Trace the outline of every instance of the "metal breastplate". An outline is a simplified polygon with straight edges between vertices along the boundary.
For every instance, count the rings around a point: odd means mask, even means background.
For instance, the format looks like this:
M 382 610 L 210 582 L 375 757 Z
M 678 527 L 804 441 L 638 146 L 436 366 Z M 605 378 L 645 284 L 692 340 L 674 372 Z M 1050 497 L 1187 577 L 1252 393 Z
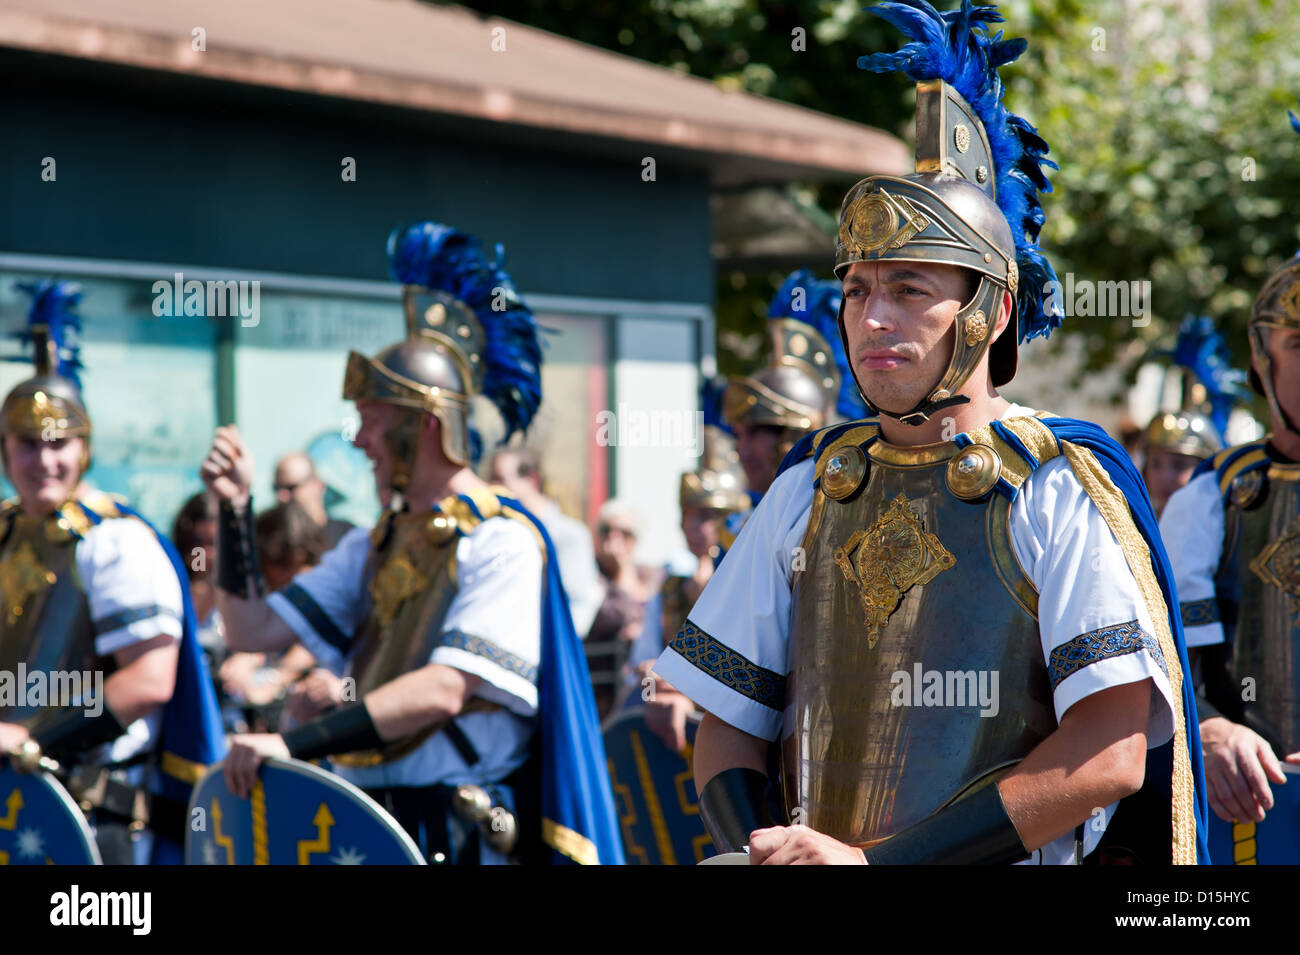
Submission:
M 1037 595 L 1016 562 L 1009 537 L 1007 500 L 998 494 L 971 502 L 953 496 L 946 477 L 954 443 L 903 449 L 876 442 L 867 447 L 870 465 L 856 445 L 850 447 L 850 478 L 828 452 L 819 457 L 820 480 L 803 543 L 805 565 L 794 585 L 791 615 L 790 662 L 782 756 L 787 811 L 791 818 L 849 844 L 868 845 L 915 824 L 996 771 L 1021 760 L 1057 726 L 1036 616 Z M 992 705 L 981 707 L 981 690 Z M 820 470 L 828 457 L 833 471 Z
M 354 679 L 357 699 L 404 674 L 426 666 L 433 651 L 443 640 L 443 621 L 457 592 L 455 572 L 457 544 L 460 537 L 454 516 L 436 511 L 417 514 L 404 513 L 385 517 L 372 533 L 374 544 L 366 571 L 371 606 L 355 641 L 350 676 Z M 366 766 L 390 762 L 410 753 L 442 727 L 435 725 L 390 744 L 379 751 L 330 757 L 346 766 Z
M 95 653 L 88 601 L 75 565 L 77 539 L 67 519 L 60 513 L 41 519 L 27 517 L 11 503 L 0 514 L 0 673 L 11 674 L 15 682 L 15 704 L 22 700 L 17 682 L 21 672 L 86 671 L 104 668 Z M 0 700 L 0 721 L 30 724 L 42 713 L 43 707 L 10 705 Z
M 1226 599 L 1224 624 L 1232 644 L 1232 691 L 1245 697 L 1239 705 L 1244 723 L 1266 738 L 1282 756 L 1300 750 L 1300 464 L 1273 463 L 1269 467 L 1243 475 L 1232 485 L 1225 507 L 1225 544 L 1216 582 L 1218 593 Z M 1254 680 L 1252 700 L 1249 685 L 1242 680 Z

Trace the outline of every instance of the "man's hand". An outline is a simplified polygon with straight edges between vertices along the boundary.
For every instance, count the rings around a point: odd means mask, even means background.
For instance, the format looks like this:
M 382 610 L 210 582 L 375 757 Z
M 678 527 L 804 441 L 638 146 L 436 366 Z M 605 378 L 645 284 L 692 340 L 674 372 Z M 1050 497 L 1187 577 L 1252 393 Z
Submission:
M 0 722 L 0 756 L 5 756 L 17 750 L 30 736 L 26 727 L 16 724 Z
M 803 825 L 756 830 L 750 837 L 749 860 L 751 865 L 867 865 L 863 850 L 842 843 Z
M 1211 717 L 1200 724 L 1209 803 L 1214 812 L 1226 822 L 1261 822 L 1274 803 L 1268 781 L 1284 785 L 1286 778 L 1268 742 L 1247 727 L 1221 717 Z M 1287 762 L 1300 762 L 1298 753 L 1287 757 Z
M 230 750 L 224 762 L 224 769 L 227 785 L 233 795 L 247 799 L 257 781 L 259 767 L 266 757 L 289 758 L 288 748 L 280 734 L 245 734 L 232 737 L 230 741 Z
M 645 703 L 645 720 L 648 728 L 658 736 L 675 753 L 682 753 L 686 746 L 686 719 L 695 709 L 694 703 L 680 692 L 673 691 L 663 692 L 656 690 L 654 697 Z
M 300 724 L 314 718 L 330 707 L 341 703 L 343 698 L 343 681 L 327 669 L 317 668 L 297 684 L 289 696 L 286 705 L 286 713 Z
M 223 689 L 227 695 L 239 700 L 247 700 L 256 673 L 265 663 L 265 654 L 236 652 L 232 654 L 223 662 L 218 671 L 218 677 L 221 681 Z
M 206 487 L 215 494 L 219 500 L 229 502 L 239 509 L 246 505 L 250 497 L 254 473 L 254 464 L 252 456 L 237 427 L 232 425 L 218 428 L 215 434 L 212 447 L 200 467 L 200 475 Z

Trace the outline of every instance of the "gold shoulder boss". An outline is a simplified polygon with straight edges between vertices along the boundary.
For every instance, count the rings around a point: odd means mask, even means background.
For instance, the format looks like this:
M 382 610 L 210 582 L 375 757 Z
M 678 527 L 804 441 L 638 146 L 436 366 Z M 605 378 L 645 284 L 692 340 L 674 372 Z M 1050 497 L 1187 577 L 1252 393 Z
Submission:
M 867 470 L 866 456 L 860 447 L 852 444 L 835 451 L 828 460 L 821 481 L 821 487 L 824 494 L 831 499 L 842 500 L 857 490 L 862 482 Z
M 1002 461 L 996 450 L 988 445 L 975 443 L 959 451 L 949 462 L 946 474 L 949 491 L 962 500 L 975 500 L 984 496 L 996 485 L 1002 471 Z

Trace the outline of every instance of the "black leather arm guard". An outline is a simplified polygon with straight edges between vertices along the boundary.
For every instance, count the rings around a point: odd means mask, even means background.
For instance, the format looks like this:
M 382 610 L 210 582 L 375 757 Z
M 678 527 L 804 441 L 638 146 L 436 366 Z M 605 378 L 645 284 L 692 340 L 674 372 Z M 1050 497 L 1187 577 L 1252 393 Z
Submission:
M 262 597 L 265 591 L 255 540 L 255 524 L 251 495 L 241 514 L 237 514 L 230 502 L 224 501 L 219 504 L 217 547 L 217 586 L 240 599 L 249 599 L 250 595 Z
M 766 801 L 767 777 L 756 769 L 734 768 L 718 773 L 705 786 L 699 797 L 699 808 L 707 831 L 714 845 L 720 853 L 743 851 L 753 830 L 770 827 L 777 824 L 771 815 Z
M 286 732 L 283 736 L 291 757 L 302 760 L 311 760 L 334 754 L 377 749 L 385 746 L 363 701 L 351 705 L 337 708 L 313 720 Z
M 863 851 L 870 865 L 973 864 L 1010 864 L 1030 857 L 1008 815 L 996 785 L 990 784 L 971 795 L 948 806 L 881 843 Z
M 62 761 L 100 745 L 117 739 L 127 731 L 108 706 L 101 700 L 98 715 L 89 715 L 90 703 L 59 708 L 54 714 L 41 720 L 32 728 L 31 737 L 40 746 L 42 751 Z

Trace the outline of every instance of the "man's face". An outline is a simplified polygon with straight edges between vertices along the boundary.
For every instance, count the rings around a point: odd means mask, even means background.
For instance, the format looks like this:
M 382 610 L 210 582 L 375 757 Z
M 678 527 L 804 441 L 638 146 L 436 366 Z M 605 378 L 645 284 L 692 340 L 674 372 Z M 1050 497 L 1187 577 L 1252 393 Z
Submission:
M 1198 459 L 1189 455 L 1176 453 L 1160 448 L 1152 448 L 1147 451 L 1143 475 L 1148 488 L 1153 506 L 1158 511 L 1163 510 L 1164 505 L 1172 494 L 1188 483 L 1195 468 L 1200 463 Z
M 537 482 L 534 477 L 520 475 L 520 460 L 515 454 L 504 452 L 496 455 L 493 459 L 491 467 L 491 479 L 493 483 L 506 487 L 515 498 L 526 496 L 529 491 L 538 490 Z
M 969 294 L 967 273 L 955 266 L 919 263 L 882 261 L 854 263 L 843 276 L 844 320 L 850 362 L 869 401 L 880 409 L 903 414 L 925 399 L 943 376 L 952 355 L 954 318 Z
M 373 464 L 377 491 L 382 502 L 386 507 L 391 493 L 392 465 L 391 456 L 385 438 L 387 431 L 396 424 L 399 409 L 393 404 L 364 399 L 356 402 L 361 423 L 353 444 L 364 452 Z
M 72 498 L 80 479 L 85 451 L 84 440 L 78 436 L 47 441 L 16 435 L 4 435 L 4 445 L 8 463 L 8 475 L 25 509 L 32 514 L 49 514 Z
M 623 521 L 610 521 L 600 526 L 597 547 L 598 557 L 603 557 L 617 564 L 630 560 L 636 549 L 637 539 L 635 530 Z
M 274 477 L 274 489 L 279 503 L 284 504 L 294 500 L 309 507 L 323 503 L 324 486 L 322 482 L 314 475 L 308 462 L 301 457 L 293 456 L 284 461 L 277 467 Z
M 770 426 L 740 422 L 732 426 L 736 436 L 737 451 L 750 490 L 760 494 L 765 493 L 774 479 L 779 462 L 777 458 L 777 449 L 781 439 L 780 429 Z
M 1267 328 L 1264 335 L 1267 352 L 1272 364 L 1272 385 L 1278 402 L 1293 423 L 1300 427 L 1300 331 L 1291 329 Z M 1274 420 L 1272 424 L 1272 432 L 1277 433 L 1283 430 L 1283 422 Z M 1257 359 L 1252 358 L 1257 374 L 1263 374 Z
M 696 506 L 688 506 L 682 509 L 682 528 L 688 548 L 696 557 L 702 557 L 708 554 L 713 547 L 719 543 L 719 524 L 722 516 L 719 511 Z

